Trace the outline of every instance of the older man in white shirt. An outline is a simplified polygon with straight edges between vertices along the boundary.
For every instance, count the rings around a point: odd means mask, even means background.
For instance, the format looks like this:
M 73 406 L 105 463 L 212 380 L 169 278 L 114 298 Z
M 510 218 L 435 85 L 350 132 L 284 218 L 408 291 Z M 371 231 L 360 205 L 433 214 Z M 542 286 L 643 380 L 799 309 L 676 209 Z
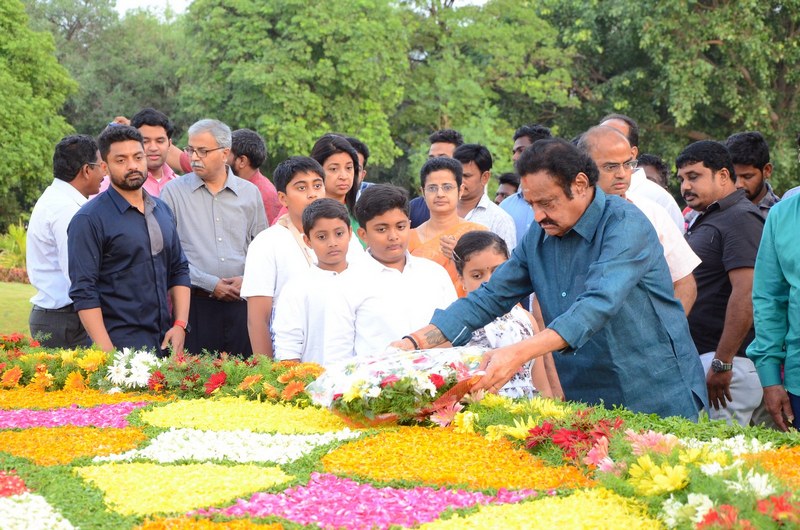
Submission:
M 73 216 L 90 196 L 98 193 L 105 171 L 95 140 L 88 135 L 72 135 L 64 138 L 56 145 L 53 158 L 54 181 L 45 190 L 34 206 L 27 231 L 26 254 L 28 276 L 37 293 L 30 300 L 33 306 L 29 319 L 30 333 L 46 347 L 71 348 L 90 345 L 90 340 L 69 298 L 70 283 L 68 271 L 67 228 Z

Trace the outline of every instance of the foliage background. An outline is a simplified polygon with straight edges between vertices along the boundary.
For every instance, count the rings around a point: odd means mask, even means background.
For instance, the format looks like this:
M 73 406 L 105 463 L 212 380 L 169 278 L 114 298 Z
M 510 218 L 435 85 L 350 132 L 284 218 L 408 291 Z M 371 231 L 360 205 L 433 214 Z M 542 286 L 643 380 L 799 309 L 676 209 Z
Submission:
M 414 190 L 417 172 L 427 150 L 426 136 L 442 126 L 459 129 L 468 141 L 488 144 L 495 158 L 495 173 L 510 170 L 511 134 L 522 123 L 543 123 L 569 139 L 612 111 L 632 115 L 641 125 L 640 152 L 655 153 L 671 162 L 686 143 L 707 138 L 722 140 L 735 131 L 760 129 L 769 140 L 776 169 L 772 182 L 779 192 L 800 183 L 796 150 L 800 118 L 797 89 L 800 73 L 800 0 L 726 1 L 647 0 L 635 3 L 619 0 L 489 0 L 478 4 L 445 0 L 349 0 L 338 2 L 307 2 L 303 0 L 195 0 L 184 14 L 133 11 L 120 18 L 111 0 L 6 0 L 0 8 L 0 81 L 0 144 L 5 162 L 0 168 L 0 231 L 26 213 L 51 179 L 52 146 L 64 135 L 73 131 L 96 135 L 116 115 L 131 115 L 146 105 L 162 109 L 177 123 L 179 146 L 189 124 L 202 117 L 218 117 L 234 128 L 251 127 L 265 136 L 270 154 L 264 172 L 289 155 L 307 153 L 317 136 L 332 130 L 358 136 L 370 145 L 369 181 L 390 181 Z

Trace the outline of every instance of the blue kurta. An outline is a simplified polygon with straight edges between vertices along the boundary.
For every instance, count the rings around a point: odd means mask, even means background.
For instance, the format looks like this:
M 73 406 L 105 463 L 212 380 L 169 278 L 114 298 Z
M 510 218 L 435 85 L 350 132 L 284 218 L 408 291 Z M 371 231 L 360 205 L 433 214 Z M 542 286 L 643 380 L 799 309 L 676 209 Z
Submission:
M 631 203 L 596 189 L 594 199 L 573 228 L 561 237 L 549 236 L 534 222 L 508 262 L 497 269 L 488 283 L 443 311 L 437 311 L 431 322 L 456 346 L 466 343 L 473 332 L 506 312 L 525 295 L 535 292 L 542 308 L 545 323 L 569 344 L 568 349 L 553 355 L 566 398 L 592 404 L 621 405 L 635 411 L 697 418 L 699 410 L 707 403 L 706 383 L 698 353 L 692 341 L 681 304 L 676 300 L 668 268 L 655 231 L 645 216 Z

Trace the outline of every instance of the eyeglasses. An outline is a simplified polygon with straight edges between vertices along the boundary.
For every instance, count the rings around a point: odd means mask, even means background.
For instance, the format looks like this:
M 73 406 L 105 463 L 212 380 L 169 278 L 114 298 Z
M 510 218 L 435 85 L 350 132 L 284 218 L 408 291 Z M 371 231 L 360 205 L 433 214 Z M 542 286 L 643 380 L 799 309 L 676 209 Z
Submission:
M 623 163 L 608 163 L 601 166 L 602 170 L 609 173 L 616 173 L 623 167 L 632 171 L 638 167 L 638 161 L 634 159 Z
M 90 162 L 85 164 L 87 165 L 94 169 L 96 167 L 101 165 L 103 163 L 99 162 L 93 162 L 95 163 Z
M 210 152 L 225 149 L 225 147 L 219 147 L 211 149 L 201 148 L 196 149 L 190 146 L 183 149 L 184 152 L 191 158 L 195 154 L 202 159 L 206 157 Z
M 424 189 L 426 193 L 434 194 L 438 193 L 440 189 L 445 193 L 449 193 L 457 189 L 458 186 L 451 184 L 444 184 L 440 186 L 435 184 L 433 184 L 425 187 Z

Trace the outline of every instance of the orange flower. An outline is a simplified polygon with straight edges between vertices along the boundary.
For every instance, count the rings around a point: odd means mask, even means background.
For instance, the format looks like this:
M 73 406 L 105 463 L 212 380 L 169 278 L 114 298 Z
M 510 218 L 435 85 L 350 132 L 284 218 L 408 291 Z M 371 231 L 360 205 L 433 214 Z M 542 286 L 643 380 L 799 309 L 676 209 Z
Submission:
M 572 466 L 549 467 L 540 459 L 525 451 L 517 449 L 507 440 L 490 441 L 477 434 L 456 432 L 438 428 L 402 427 L 396 430 L 381 432 L 374 436 L 348 443 L 327 454 L 322 460 L 325 471 L 338 474 L 354 475 L 377 481 L 399 480 L 451 486 L 466 486 L 476 489 L 539 489 L 587 487 L 594 484 L 577 468 Z
M 284 384 L 285 384 L 289 383 L 293 378 L 294 380 L 295 375 L 293 370 L 289 370 L 277 377 L 277 382 Z
M 0 386 L 8 388 L 16 387 L 22 375 L 22 370 L 18 365 L 13 368 L 9 369 L 5 371 L 0 379 Z
M 28 459 L 41 466 L 63 465 L 83 456 L 104 456 L 134 449 L 148 437 L 138 428 L 102 428 L 65 426 L 54 428 L 36 427 L 23 430 L 10 430 L 0 431 L 0 445 L 4 452 Z
M 240 390 L 248 390 L 252 388 L 252 387 L 263 379 L 263 374 L 256 374 L 245 377 L 243 381 L 236 387 Z
M 86 383 L 82 375 L 77 371 L 72 371 L 67 377 L 64 384 L 64 390 L 82 391 L 87 389 Z
M 128 393 L 105 394 L 98 391 L 89 389 L 79 392 L 58 390 L 44 393 L 27 386 L 8 390 L 0 391 L 0 408 L 9 410 L 22 408 L 45 409 L 61 408 L 76 405 L 84 408 L 104 404 L 112 404 L 133 401 L 147 401 L 162 402 L 171 400 L 169 396 L 159 396 L 150 394 Z
M 760 463 L 764 469 L 782 481 L 789 487 L 794 490 L 800 489 L 800 446 L 798 447 L 784 448 L 756 453 L 745 457 L 748 461 Z
M 47 366 L 44 364 L 39 364 L 35 367 L 36 372 L 28 387 L 44 392 L 48 388 L 52 386 L 54 377 L 47 371 Z
M 305 392 L 305 386 L 303 382 L 297 381 L 292 381 L 285 387 L 281 394 L 281 398 L 286 401 L 290 401 L 299 394 Z
M 273 400 L 278 398 L 279 394 L 278 390 L 272 385 L 268 383 L 265 383 L 262 390 L 263 394 L 269 399 L 273 399 Z

